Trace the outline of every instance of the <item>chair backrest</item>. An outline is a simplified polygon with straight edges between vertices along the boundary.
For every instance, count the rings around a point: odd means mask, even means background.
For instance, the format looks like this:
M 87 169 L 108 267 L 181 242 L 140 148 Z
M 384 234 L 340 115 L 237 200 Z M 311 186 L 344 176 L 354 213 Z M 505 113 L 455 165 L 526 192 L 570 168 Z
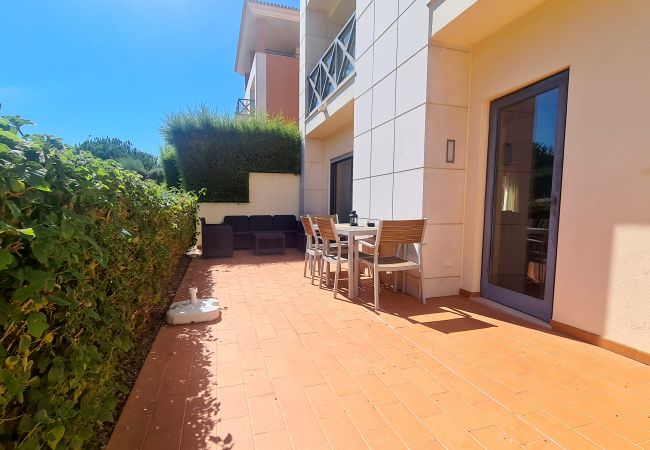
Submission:
M 320 237 L 324 240 L 336 242 L 338 243 L 338 235 L 335 229 L 335 223 L 333 217 L 325 218 L 319 217 L 315 217 L 316 224 L 317 224 Z
M 300 219 L 304 229 L 306 235 L 312 237 L 316 236 L 315 235 L 315 231 L 312 225 L 312 223 L 309 217 L 307 216 L 300 216 Z
M 423 241 L 424 230 L 426 223 L 426 219 L 418 219 L 416 220 L 381 220 L 379 226 L 377 237 L 377 243 L 413 244 L 422 243 Z
M 339 222 L 338 214 L 314 214 L 310 216 L 313 220 L 316 218 L 329 219 L 333 219 L 335 224 L 338 224 Z

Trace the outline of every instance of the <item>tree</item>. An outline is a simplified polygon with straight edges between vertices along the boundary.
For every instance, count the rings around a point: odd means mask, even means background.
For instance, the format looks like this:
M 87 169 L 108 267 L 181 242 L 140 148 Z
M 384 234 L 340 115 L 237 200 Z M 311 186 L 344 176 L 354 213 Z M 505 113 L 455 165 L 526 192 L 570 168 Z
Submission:
M 155 180 L 160 182 L 161 178 L 161 167 L 159 159 L 153 155 L 138 149 L 129 141 L 124 141 L 118 138 L 106 138 L 95 138 L 87 140 L 76 146 L 81 150 L 87 151 L 99 158 L 106 160 L 110 159 L 118 162 L 126 169 L 134 171 L 140 174 L 145 178 Z

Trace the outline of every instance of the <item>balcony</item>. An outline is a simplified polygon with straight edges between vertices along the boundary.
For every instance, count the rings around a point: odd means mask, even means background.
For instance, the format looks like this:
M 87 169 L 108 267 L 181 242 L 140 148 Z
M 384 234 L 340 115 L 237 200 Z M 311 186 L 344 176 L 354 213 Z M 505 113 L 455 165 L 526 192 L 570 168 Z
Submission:
M 239 98 L 237 103 L 236 114 L 239 115 L 251 115 L 255 113 L 255 101 L 252 99 L 243 98 Z
M 355 68 L 355 25 L 356 27 L 355 15 L 353 14 L 340 31 L 308 77 L 308 114 L 319 108 L 328 97 L 341 85 L 354 74 Z

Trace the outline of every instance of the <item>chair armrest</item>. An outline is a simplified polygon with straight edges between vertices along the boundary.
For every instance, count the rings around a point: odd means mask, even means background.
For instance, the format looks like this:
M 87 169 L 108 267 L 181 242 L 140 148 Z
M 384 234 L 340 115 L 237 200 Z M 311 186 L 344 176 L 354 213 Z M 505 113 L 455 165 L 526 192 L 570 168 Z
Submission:
M 376 248 L 376 244 L 372 243 L 368 241 L 362 240 L 355 241 L 358 243 L 363 247 L 366 247 L 372 249 L 373 251 L 373 253 Z

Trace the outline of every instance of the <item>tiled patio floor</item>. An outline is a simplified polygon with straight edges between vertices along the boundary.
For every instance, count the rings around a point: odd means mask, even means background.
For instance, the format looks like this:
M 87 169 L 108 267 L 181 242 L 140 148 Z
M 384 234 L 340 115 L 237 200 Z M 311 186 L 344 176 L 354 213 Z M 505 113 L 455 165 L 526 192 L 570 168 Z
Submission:
M 193 260 L 177 298 L 185 298 L 188 286 L 199 285 L 201 296 L 218 296 L 224 308 L 221 323 L 162 328 L 108 446 L 110 450 L 155 449 L 335 449 L 544 448 L 650 448 L 650 367 L 618 355 L 535 327 L 484 306 L 459 297 L 436 299 L 423 306 L 413 298 L 387 291 L 382 293 L 383 312 L 376 314 L 369 309 L 371 286 L 362 284 L 365 304 L 333 299 L 329 290 L 320 290 L 303 277 L 301 255 L 294 252 L 284 256 L 255 257 L 244 252 L 229 260 Z

